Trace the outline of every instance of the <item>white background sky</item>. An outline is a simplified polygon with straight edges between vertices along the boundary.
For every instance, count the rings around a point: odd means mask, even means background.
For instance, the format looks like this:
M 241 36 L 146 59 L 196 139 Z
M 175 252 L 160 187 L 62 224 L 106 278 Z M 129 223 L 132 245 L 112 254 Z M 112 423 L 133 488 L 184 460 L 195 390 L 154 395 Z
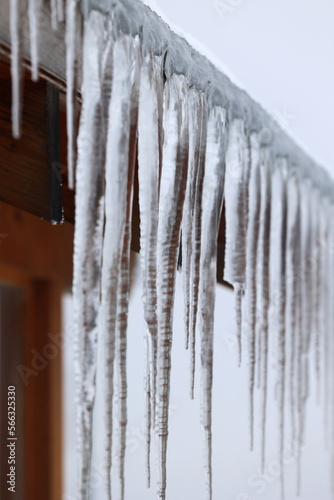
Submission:
M 211 0 L 149 0 L 150 5 L 189 36 L 189 40 L 226 67 L 238 82 L 279 121 L 310 155 L 334 174 L 333 122 L 334 110 L 334 66 L 333 62 L 334 40 L 334 2 L 330 0 L 229 0 L 220 3 L 230 6 L 230 10 L 220 17 Z M 278 446 L 276 407 L 273 394 L 269 396 L 269 410 L 268 447 L 265 476 L 260 476 L 259 431 L 259 415 L 256 413 L 256 450 L 251 454 L 248 449 L 247 363 L 242 369 L 237 369 L 234 335 L 233 294 L 228 290 L 218 285 L 217 290 L 214 369 L 213 462 L 213 500 L 280 500 L 279 478 L 277 470 Z M 174 326 L 173 362 L 169 448 L 168 453 L 168 478 L 167 499 L 172 500 L 204 500 L 205 494 L 199 407 L 199 377 L 197 372 L 195 402 L 188 399 L 188 355 L 184 350 L 183 299 L 180 281 L 178 277 Z M 128 451 L 126 463 L 126 500 L 152 500 L 156 498 L 154 487 L 154 461 L 152 461 L 153 477 L 151 491 L 145 488 L 144 462 L 145 458 L 144 433 L 143 376 L 144 371 L 143 350 L 143 323 L 139 269 L 135 269 L 130 308 L 128 368 L 129 372 L 129 420 Z M 331 499 L 329 484 L 330 454 L 325 451 L 322 424 L 322 413 L 316 405 L 313 386 L 308 409 L 305 451 L 303 453 L 303 477 L 302 500 Z M 66 445 L 67 449 L 65 500 L 76 500 L 76 491 L 74 477 L 75 453 L 75 424 L 73 398 L 73 353 L 70 347 L 65 354 L 67 413 Z M 296 462 L 288 445 L 286 468 L 286 500 L 296 499 L 295 488 Z M 93 499 L 103 500 L 101 454 L 97 445 L 93 467 Z M 71 304 L 67 301 L 65 320 L 67 339 L 71 338 L 69 323 Z M 97 431 L 97 443 L 101 434 Z
M 334 173 L 333 123 L 334 109 L 333 91 L 334 87 L 334 0 L 224 0 L 220 1 L 206 0 L 144 0 L 172 26 L 186 35 L 193 46 L 197 43 L 199 51 L 211 54 L 213 62 L 220 62 L 254 99 L 262 104 L 264 108 L 285 123 L 289 132 L 313 158 Z M 217 4 L 227 6 L 227 10 L 219 16 Z

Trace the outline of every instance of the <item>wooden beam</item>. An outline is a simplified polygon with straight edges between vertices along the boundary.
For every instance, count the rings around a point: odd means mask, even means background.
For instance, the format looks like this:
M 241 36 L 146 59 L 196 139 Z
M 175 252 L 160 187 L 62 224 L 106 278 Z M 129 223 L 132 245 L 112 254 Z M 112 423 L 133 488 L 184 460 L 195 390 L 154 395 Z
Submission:
M 60 284 L 65 288 L 70 288 L 72 283 L 73 253 L 73 237 L 74 229 L 73 224 L 66 222 L 61 225 L 55 226 L 28 213 L 5 203 L 0 202 L 0 275 L 6 278 L 6 273 L 10 272 L 10 282 L 14 281 L 12 272 L 21 280 L 23 276 L 27 279 L 49 280 Z

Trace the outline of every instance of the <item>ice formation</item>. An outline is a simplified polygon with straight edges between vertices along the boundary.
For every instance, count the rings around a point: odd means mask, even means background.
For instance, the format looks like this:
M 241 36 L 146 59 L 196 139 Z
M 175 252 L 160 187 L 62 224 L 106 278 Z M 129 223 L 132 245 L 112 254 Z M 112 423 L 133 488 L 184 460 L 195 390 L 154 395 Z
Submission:
M 121 500 L 125 492 L 124 473 L 127 414 L 126 350 L 132 208 L 136 159 L 138 163 L 141 259 L 146 353 L 145 382 L 147 449 L 147 482 L 150 486 L 150 447 L 154 433 L 157 449 L 157 498 L 166 498 L 168 428 L 174 293 L 180 239 L 182 243 L 182 265 L 185 305 L 185 343 L 190 352 L 190 395 L 194 397 L 196 330 L 199 340 L 201 383 L 201 416 L 204 438 L 204 465 L 208 499 L 212 499 L 212 398 L 214 315 L 218 239 L 223 209 L 226 239 L 224 277 L 235 289 L 236 332 L 240 364 L 248 352 L 249 374 L 250 442 L 254 448 L 254 392 L 260 389 L 260 410 L 262 467 L 265 463 L 269 352 L 274 352 L 280 458 L 282 462 L 287 417 L 292 423 L 291 445 L 298 451 L 299 463 L 305 438 L 305 422 L 313 349 L 319 397 L 323 400 L 327 436 L 334 436 L 334 390 L 333 291 L 334 188 L 325 171 L 310 160 L 263 110 L 162 22 L 155 14 L 137 0 L 66 0 L 50 0 L 51 24 L 55 31 L 66 17 L 68 184 L 76 189 L 76 206 L 73 290 L 77 345 L 78 450 L 80 459 L 79 500 L 88 500 L 98 343 L 103 349 L 105 435 L 104 458 L 107 498 L 111 498 L 111 466 L 117 466 Z M 28 14 L 32 78 L 38 79 L 41 12 L 41 0 L 10 0 L 10 20 L 13 100 L 12 109 L 13 136 L 20 136 L 21 78 L 23 39 L 20 17 Z M 76 142 L 78 92 L 82 99 L 78 137 Z

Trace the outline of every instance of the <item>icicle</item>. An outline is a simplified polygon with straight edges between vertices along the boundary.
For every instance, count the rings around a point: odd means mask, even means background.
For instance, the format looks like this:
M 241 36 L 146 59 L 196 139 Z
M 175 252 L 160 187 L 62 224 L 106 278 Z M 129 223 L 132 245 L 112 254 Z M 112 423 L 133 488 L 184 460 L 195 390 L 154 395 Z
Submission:
M 21 21 L 26 14 L 26 0 L 10 0 L 10 25 L 11 47 L 11 65 L 12 87 L 12 130 L 14 138 L 19 138 L 21 133 L 21 104 L 22 98 L 21 94 L 22 80 L 22 56 L 23 46 Z
M 330 350 L 333 324 L 331 314 L 332 302 L 331 298 L 332 288 L 331 276 L 329 271 L 331 264 L 330 256 L 333 250 L 331 238 L 331 219 L 332 215 L 330 202 L 326 198 L 323 200 L 322 223 L 320 226 L 322 232 L 321 236 L 322 272 L 322 306 L 321 317 L 323 341 L 323 365 L 324 393 L 324 420 L 325 442 L 327 448 L 330 440 L 330 434 L 329 430 L 330 426 L 330 397 L 331 381 L 330 358 Z
M 248 200 L 248 213 L 249 219 L 247 231 L 246 248 L 246 293 L 248 310 L 247 327 L 247 335 L 249 339 L 249 368 L 250 412 L 252 416 L 254 412 L 253 405 L 255 378 L 256 340 L 256 274 L 257 252 L 259 229 L 260 201 L 261 199 L 259 163 L 259 143 L 256 135 L 252 134 L 250 138 L 250 147 L 251 165 L 249 189 Z M 260 348 L 258 349 L 258 355 L 260 359 Z M 251 448 L 252 444 L 253 438 L 251 438 Z M 261 360 L 258 360 L 259 365 Z M 241 330 L 241 323 L 239 326 Z
M 247 180 L 248 176 L 250 155 L 249 156 L 248 145 L 244 130 L 244 124 L 242 120 L 238 119 L 232 121 L 230 126 L 226 159 L 225 209 L 226 225 L 225 265 L 224 272 L 224 279 L 233 285 L 235 290 L 237 335 L 239 351 L 239 366 L 241 363 L 241 344 L 242 322 L 241 313 L 242 309 L 241 304 L 245 281 L 246 253 L 246 240 L 247 218 L 248 207 L 247 204 Z M 250 448 L 253 449 L 253 400 L 251 397 L 250 412 Z M 254 381 L 250 379 L 250 386 L 253 387 Z M 250 389 L 251 393 L 254 391 Z
M 246 177 L 248 174 L 248 147 L 245 135 L 243 121 L 239 119 L 235 119 L 230 126 L 227 152 L 226 155 L 226 176 L 225 199 L 226 231 L 225 262 L 224 275 L 224 279 L 233 285 L 236 291 L 236 310 L 237 330 L 239 349 L 239 365 L 241 361 L 241 298 L 244 288 L 245 279 L 246 233 L 246 215 L 247 211 L 246 202 Z
M 67 90 L 66 94 L 67 116 L 67 134 L 68 138 L 67 145 L 67 151 L 68 185 L 71 190 L 74 186 L 75 143 L 76 129 L 76 121 L 77 115 L 76 110 L 77 106 L 76 102 L 77 98 L 76 94 L 77 90 L 77 70 L 81 31 L 81 20 L 79 12 L 79 2 L 76 0 L 66 0 L 66 76 Z
M 310 284 L 310 269 L 311 258 L 310 254 L 311 244 L 310 240 L 311 236 L 310 210 L 311 188 L 309 180 L 305 180 L 301 186 L 300 193 L 301 207 L 300 211 L 301 217 L 301 235 L 300 258 L 300 327 L 298 334 L 297 390 L 298 406 L 298 424 L 297 447 L 298 455 L 297 490 L 300 491 L 301 481 L 301 451 L 304 440 L 305 418 L 306 401 L 308 396 L 308 387 L 309 383 L 308 378 L 309 366 L 308 352 L 310 343 L 311 327 L 312 318 L 310 309 L 312 306 L 312 291 L 309 290 Z
M 146 361 L 145 366 L 145 372 L 144 387 L 145 391 L 146 429 L 146 485 L 149 489 L 151 485 L 151 467 L 150 463 L 151 445 L 151 438 L 152 416 L 151 393 L 150 367 L 150 355 L 149 338 L 147 333 L 145 336 L 145 357 Z
M 259 222 L 258 253 L 257 260 L 258 264 L 257 275 L 257 299 L 258 309 L 261 313 L 260 320 L 256 323 L 257 332 L 257 336 L 262 338 L 261 349 L 262 347 L 262 374 L 261 378 L 262 384 L 261 422 L 262 432 L 261 457 L 262 471 L 264 470 L 265 460 L 266 432 L 267 385 L 268 383 L 268 320 L 269 298 L 269 268 L 270 248 L 269 244 L 270 232 L 271 198 L 270 170 L 271 166 L 271 154 L 269 149 L 263 147 L 260 151 L 260 176 L 261 192 L 260 196 L 261 200 Z
M 327 283 L 328 275 L 327 271 L 328 267 L 328 223 L 327 219 L 328 215 L 328 199 L 322 199 L 319 204 L 319 221 L 318 262 L 318 277 L 317 279 L 319 287 L 317 291 L 319 295 L 319 326 L 319 342 L 317 355 L 319 362 L 319 376 L 321 375 L 320 383 L 321 387 L 319 391 L 323 392 L 324 421 L 324 426 L 325 434 L 324 434 L 326 446 L 328 441 L 328 436 L 326 432 L 327 427 L 326 422 L 327 417 L 326 410 L 326 402 L 328 398 L 326 379 L 327 375 L 326 369 L 327 343 L 327 308 L 326 310 L 328 294 Z
M 95 384 L 97 349 L 97 315 L 99 296 L 99 284 L 103 219 L 102 185 L 103 165 L 103 136 L 101 129 L 101 86 L 100 71 L 102 22 L 103 16 L 93 11 L 86 25 L 83 53 L 83 103 L 78 141 L 78 153 L 75 230 L 74 245 L 74 267 L 73 290 L 74 309 L 76 329 L 77 362 L 78 432 L 78 444 L 80 464 L 79 477 L 79 494 L 81 500 L 88 499 L 89 474 L 92 440 L 92 415 L 95 398 Z
M 126 443 L 127 413 L 127 387 L 126 364 L 127 332 L 129 291 L 130 279 L 130 253 L 131 233 L 132 211 L 134 170 L 137 151 L 136 146 L 137 116 L 138 105 L 137 96 L 137 89 L 135 84 L 134 92 L 131 100 L 132 110 L 131 124 L 129 142 L 130 149 L 127 194 L 126 220 L 125 225 L 123 243 L 123 247 L 121 257 L 117 296 L 117 319 L 116 338 L 115 363 L 118 376 L 118 431 L 119 429 L 118 442 L 117 458 L 119 469 L 120 493 L 120 499 L 124 500 L 124 489 L 125 485 L 124 476 L 124 467 Z
M 39 26 L 41 11 L 41 4 L 40 0 L 28 0 L 28 16 L 29 20 L 30 42 L 31 66 L 32 80 L 37 81 L 39 77 L 38 69 L 39 61 Z
M 238 348 L 238 360 L 239 366 L 241 365 L 242 355 L 242 299 L 244 291 L 244 284 L 234 283 L 235 306 L 236 329 L 237 336 Z
M 321 209 L 320 194 L 317 190 L 315 193 L 315 201 L 314 212 L 315 216 L 313 222 L 314 226 L 313 231 L 314 244 L 313 242 L 314 253 L 313 257 L 315 262 L 314 271 L 315 274 L 314 279 L 315 292 L 314 297 L 314 316 L 313 329 L 315 333 L 314 350 L 314 360 L 316 383 L 317 403 L 320 404 L 321 398 L 321 353 L 320 355 L 321 347 L 321 291 L 322 285 L 321 270 L 320 236 L 321 232 L 320 228 L 321 222 Z
M 138 125 L 138 166 L 140 219 L 140 249 L 143 289 L 144 314 L 146 323 L 146 354 L 147 358 L 145 380 L 145 387 L 147 406 L 146 418 L 147 440 L 147 484 L 150 485 L 150 467 L 151 417 L 154 426 L 155 417 L 156 389 L 157 341 L 158 320 L 157 315 L 157 240 L 159 205 L 159 167 L 161 162 L 160 153 L 160 135 L 159 130 L 163 111 L 160 107 L 160 94 L 162 94 L 162 57 L 147 56 L 143 64 L 141 74 Z
M 216 280 L 217 250 L 217 240 L 223 201 L 225 165 L 225 110 L 216 107 L 211 110 L 208 121 L 206 154 L 205 159 L 205 171 L 203 185 L 202 212 L 202 229 L 200 275 L 200 302 L 199 307 L 201 322 L 201 378 L 202 382 L 201 399 L 201 419 L 204 435 L 205 449 L 204 460 L 207 490 L 207 499 L 212 499 L 212 394 L 213 353 L 214 315 Z
M 312 242 L 312 215 L 313 190 L 309 180 L 304 183 L 305 196 L 302 198 L 303 202 L 302 209 L 302 231 L 301 235 L 302 239 L 302 274 L 301 278 L 302 292 L 303 316 L 304 321 L 303 326 L 304 346 L 303 348 L 305 353 L 308 354 L 311 340 L 312 327 L 313 321 L 313 301 L 314 285 L 312 280 L 313 276 L 313 270 L 314 264 L 312 252 L 313 245 Z
M 136 66 L 138 47 L 138 40 L 121 34 L 116 41 L 113 50 L 113 80 L 109 108 L 105 171 L 105 207 L 106 217 L 103 250 L 101 313 L 101 329 L 103 338 L 105 391 L 104 397 L 105 409 L 105 468 L 107 476 L 106 486 L 108 498 L 111 498 L 111 487 L 110 476 L 112 460 L 112 435 L 113 421 L 112 416 L 114 385 L 115 332 L 117 319 L 117 308 L 118 290 L 122 289 L 120 320 L 122 324 L 123 338 L 126 324 L 127 294 L 125 290 L 127 278 L 123 269 L 120 277 L 120 268 L 125 265 L 126 255 L 128 251 L 124 246 L 124 239 L 129 244 L 126 234 L 127 217 L 131 196 L 128 192 L 129 164 L 129 148 L 131 133 L 131 127 L 133 80 L 135 76 L 133 70 Z M 123 435 L 121 441 L 121 460 L 124 449 Z M 123 381 L 124 381 L 123 365 L 121 368 Z M 122 475 L 122 460 L 120 466 Z
M 275 169 L 272 175 L 272 187 L 270 237 L 270 330 L 271 334 L 277 336 L 277 377 L 278 381 L 279 431 L 280 463 L 283 464 L 283 457 L 285 422 L 284 418 L 285 406 L 285 365 L 286 361 L 285 332 L 286 272 L 286 217 L 287 213 L 286 202 L 286 188 L 285 181 L 287 173 L 287 167 L 286 160 L 282 159 L 277 159 Z M 281 464 L 281 473 L 280 477 L 282 492 L 282 497 L 284 497 L 284 472 Z
M 190 317 L 190 297 L 191 275 L 193 232 L 193 223 L 195 203 L 197 173 L 199 161 L 199 154 L 201 134 L 201 96 L 197 91 L 193 90 L 189 92 L 189 146 L 188 173 L 182 223 L 182 242 L 183 264 L 182 268 L 183 272 L 183 284 L 185 304 L 185 321 L 186 349 L 188 349 L 189 341 Z
M 182 224 L 183 277 L 183 284 L 185 303 L 185 320 L 186 348 L 188 349 L 190 336 L 190 395 L 193 400 L 194 394 L 195 360 L 195 340 L 198 294 L 200 250 L 200 239 L 201 231 L 200 227 L 201 207 L 202 187 L 203 179 L 205 147 L 206 137 L 202 134 L 206 132 L 206 110 L 203 95 L 195 91 L 191 91 L 189 95 L 189 152 L 187 185 L 186 190 Z
M 190 386 L 190 395 L 193 400 L 194 396 L 195 372 L 195 358 L 196 354 L 195 349 L 196 331 L 199 291 L 200 271 L 201 241 L 201 237 L 202 231 L 201 227 L 202 215 L 202 206 L 203 184 L 205 165 L 206 146 L 207 138 L 207 108 L 203 99 L 201 111 L 201 136 L 199 158 L 199 162 L 197 171 L 194 212 L 193 215 L 193 234 L 192 249 L 193 249 L 191 265 L 190 309 Z
M 157 397 L 156 430 L 158 448 L 157 452 L 158 498 L 165 499 L 166 481 L 166 454 L 168 431 L 168 417 L 170 382 L 170 374 L 173 310 L 175 279 L 182 214 L 187 176 L 188 138 L 187 107 L 187 96 L 185 92 L 185 81 L 183 76 L 174 75 L 165 83 L 164 96 L 164 113 L 163 124 L 164 132 L 163 161 L 161 175 L 159 209 L 158 240 L 157 261 L 158 265 L 157 280 L 157 298 L 159 323 L 158 330 Z
M 289 179 L 287 186 L 287 244 L 286 248 L 287 252 L 286 261 L 286 336 L 290 354 L 289 386 L 290 392 L 290 405 L 292 438 L 292 449 L 294 449 L 296 438 L 296 386 L 295 382 L 296 378 L 297 351 L 298 329 L 299 294 L 300 294 L 298 281 L 300 274 L 299 265 L 300 267 L 300 232 L 299 195 L 298 180 L 295 173 Z

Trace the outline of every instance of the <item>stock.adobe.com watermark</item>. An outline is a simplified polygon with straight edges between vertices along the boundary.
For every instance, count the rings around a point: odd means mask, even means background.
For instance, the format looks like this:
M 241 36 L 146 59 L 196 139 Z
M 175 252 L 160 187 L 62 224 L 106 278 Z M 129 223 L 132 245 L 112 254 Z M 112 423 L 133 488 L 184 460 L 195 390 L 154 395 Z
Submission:
M 223 21 L 225 20 L 227 14 L 229 14 L 235 11 L 237 7 L 238 7 L 245 1 L 243 0 L 213 0 L 213 6 L 220 20 Z
M 59 354 L 60 350 L 63 350 L 73 335 L 72 333 L 67 333 L 63 336 L 61 333 L 55 334 L 50 332 L 47 335 L 49 342 L 44 345 L 40 352 L 35 349 L 31 349 L 32 358 L 28 365 L 20 364 L 17 366 L 17 370 L 25 386 L 29 384 L 31 377 L 35 377 L 47 367 L 50 361 L 56 358 Z
M 8 386 L 7 405 L 8 406 L 7 413 L 8 420 L 7 433 L 7 440 L 6 445 L 8 452 L 7 465 L 8 463 L 8 471 L 6 475 L 7 483 L 7 488 L 10 493 L 15 493 L 16 483 L 16 444 L 17 440 L 16 433 L 16 397 L 15 386 Z
M 257 498 L 266 498 L 263 496 L 270 486 L 280 480 L 282 475 L 283 469 L 297 462 L 298 458 L 298 452 L 291 447 L 287 442 L 284 446 L 282 462 L 278 459 L 269 460 L 262 471 L 261 467 L 255 472 L 250 475 L 247 480 L 247 492 L 244 491 L 237 494 L 234 500 L 253 500 Z M 301 454 L 305 449 L 305 445 L 301 445 L 300 452 Z

